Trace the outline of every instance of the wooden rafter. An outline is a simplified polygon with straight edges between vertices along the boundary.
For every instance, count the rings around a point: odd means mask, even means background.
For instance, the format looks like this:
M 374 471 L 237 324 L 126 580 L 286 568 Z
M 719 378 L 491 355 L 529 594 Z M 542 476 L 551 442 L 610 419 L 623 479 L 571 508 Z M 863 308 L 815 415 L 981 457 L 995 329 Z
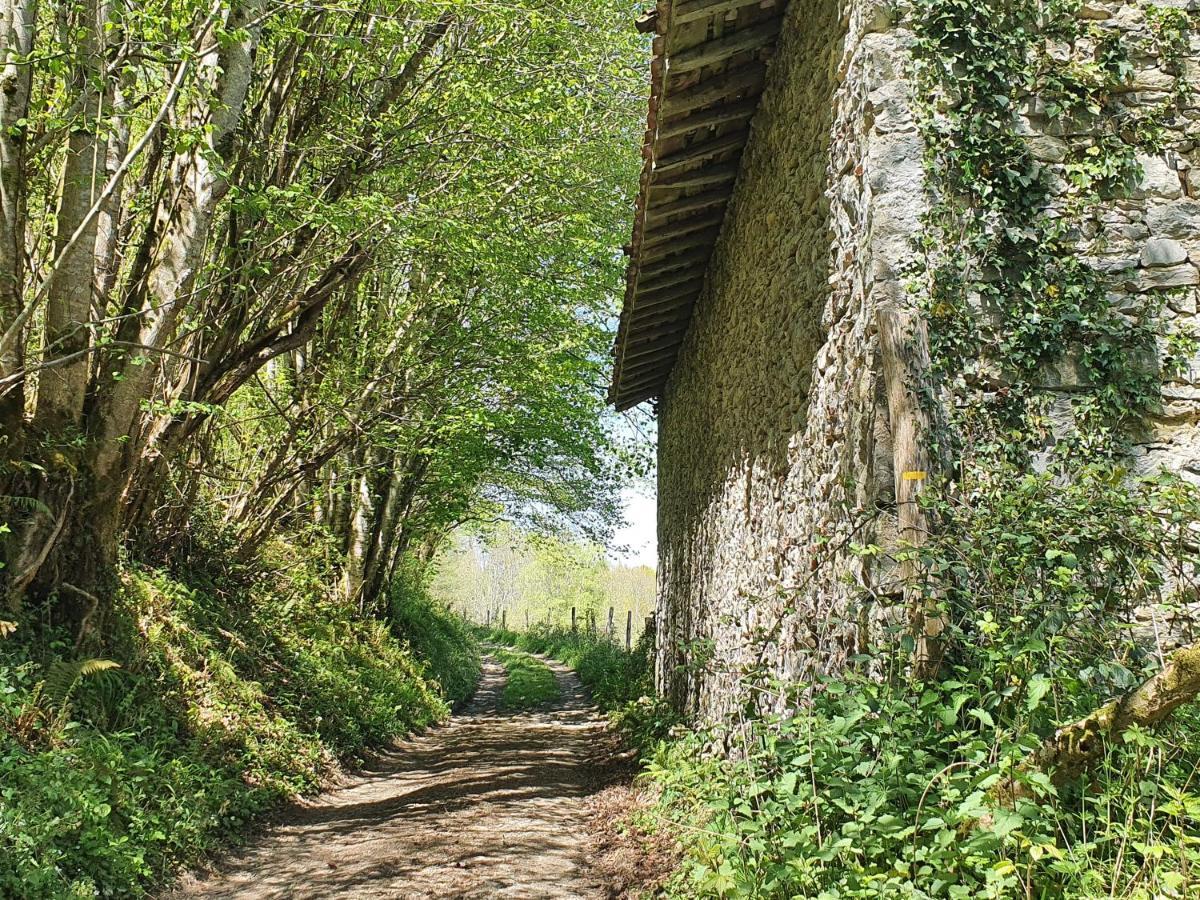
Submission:
M 645 220 L 648 224 L 662 221 L 676 216 L 724 206 L 729 200 L 729 191 L 716 189 L 702 193 L 685 196 L 676 200 L 656 205 L 652 205 L 647 208 Z
M 775 18 L 766 22 L 743 29 L 739 29 L 715 39 L 676 53 L 670 60 L 670 74 L 680 74 L 722 62 L 739 53 L 758 50 L 773 41 L 779 30 L 779 21 Z
M 738 165 L 731 163 L 705 166 L 696 170 L 686 171 L 654 183 L 649 190 L 649 196 L 653 197 L 660 193 L 685 190 L 691 188 L 702 188 L 717 185 L 730 185 L 736 178 L 738 171 Z
M 639 274 L 642 284 L 655 277 L 684 268 L 693 268 L 704 265 L 707 261 L 710 254 L 707 247 L 700 248 L 666 257 L 659 261 L 642 267 Z
M 655 172 L 664 175 L 684 169 L 692 164 L 720 154 L 741 150 L 749 134 L 746 130 L 740 129 L 734 132 L 696 143 L 666 156 L 659 160 L 655 167 Z
M 776 4 L 770 0 L 722 0 L 685 0 L 674 5 L 672 13 L 672 25 L 680 25 L 703 19 L 708 19 L 719 15 L 723 16 L 742 8 L 752 6 L 758 6 L 762 8 L 771 8 Z
M 702 267 L 691 266 L 685 269 L 676 270 L 653 278 L 640 280 L 638 285 L 639 293 L 642 297 L 670 288 L 685 284 L 703 281 L 704 271 Z
M 709 108 L 667 121 L 659 126 L 659 137 L 664 139 L 693 133 L 733 122 L 747 121 L 757 109 L 757 97 L 751 97 L 731 103 Z
M 731 73 L 726 77 L 708 79 L 690 88 L 678 92 L 663 99 L 660 116 L 676 116 L 747 93 L 752 93 L 756 96 L 763 83 L 766 67 L 762 62 L 755 61 Z
M 659 394 L 667 381 L 691 321 L 694 306 L 702 296 L 708 263 L 724 220 L 725 208 L 736 184 L 741 154 L 751 132 L 751 124 L 765 80 L 766 60 L 773 49 L 786 0 L 660 0 L 654 11 L 639 18 L 638 29 L 655 32 L 650 111 L 647 124 L 644 170 L 636 210 L 625 301 L 614 352 L 615 366 L 610 398 L 621 410 Z

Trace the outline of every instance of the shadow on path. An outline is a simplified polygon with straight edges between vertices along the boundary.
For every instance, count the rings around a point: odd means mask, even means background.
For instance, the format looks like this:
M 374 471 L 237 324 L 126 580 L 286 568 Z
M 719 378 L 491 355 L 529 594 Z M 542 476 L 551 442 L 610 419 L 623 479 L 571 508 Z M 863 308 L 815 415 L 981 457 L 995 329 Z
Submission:
M 452 723 L 404 743 L 344 786 L 294 808 L 247 847 L 227 857 L 212 874 L 187 876 L 168 898 L 403 898 L 600 898 L 610 895 L 601 878 L 589 871 L 587 856 L 593 850 L 585 802 L 600 782 L 594 758 L 604 727 L 575 675 L 551 662 L 562 693 L 558 702 L 543 711 L 516 713 L 498 711 L 504 669 L 488 658 L 476 698 Z

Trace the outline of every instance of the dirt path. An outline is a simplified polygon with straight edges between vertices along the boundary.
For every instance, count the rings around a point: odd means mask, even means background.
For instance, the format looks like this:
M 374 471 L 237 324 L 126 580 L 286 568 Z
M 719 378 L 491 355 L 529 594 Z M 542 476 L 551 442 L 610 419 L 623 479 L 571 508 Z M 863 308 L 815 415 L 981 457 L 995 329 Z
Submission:
M 587 797 L 599 787 L 602 724 L 574 674 L 552 663 L 563 696 L 552 710 L 510 714 L 496 709 L 505 676 L 500 666 L 488 659 L 477 696 L 451 723 L 407 742 L 346 785 L 288 812 L 283 820 L 207 876 L 188 876 L 170 897 L 277 898 L 604 898 L 611 895 L 601 878 L 589 869 L 588 856 L 595 848 L 588 826 Z

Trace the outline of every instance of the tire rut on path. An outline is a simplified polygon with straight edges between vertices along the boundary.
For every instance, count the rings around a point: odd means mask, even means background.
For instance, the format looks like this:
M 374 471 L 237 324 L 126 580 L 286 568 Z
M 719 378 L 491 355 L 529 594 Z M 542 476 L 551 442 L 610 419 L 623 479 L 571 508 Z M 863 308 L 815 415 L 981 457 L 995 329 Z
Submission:
M 600 768 L 594 756 L 605 727 L 574 674 L 551 662 L 562 696 L 551 708 L 530 712 L 508 712 L 498 709 L 505 676 L 500 665 L 487 658 L 479 689 L 470 705 L 449 724 L 402 743 L 370 769 L 339 788 L 287 811 L 267 832 L 230 856 L 211 874 L 186 877 L 169 898 L 406 898 L 604 898 L 611 895 L 603 880 L 590 870 L 587 859 L 592 847 L 586 799 L 598 787 Z

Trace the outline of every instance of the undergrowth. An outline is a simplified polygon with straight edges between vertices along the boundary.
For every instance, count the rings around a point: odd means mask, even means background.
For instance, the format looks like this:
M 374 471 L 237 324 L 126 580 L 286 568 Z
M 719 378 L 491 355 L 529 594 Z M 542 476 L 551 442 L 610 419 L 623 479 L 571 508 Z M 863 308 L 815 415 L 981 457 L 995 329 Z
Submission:
M 730 736 L 699 731 L 659 747 L 646 769 L 660 791 L 658 806 L 642 814 L 643 825 L 679 836 L 686 852 L 671 892 L 679 897 L 814 898 L 1193 898 L 1200 889 L 1197 863 L 1200 749 L 1192 738 L 1200 721 L 1194 710 L 1157 733 L 1133 730 L 1111 745 L 1093 777 L 1055 793 L 1046 783 L 1044 799 L 1009 806 L 997 804 L 988 792 L 1028 747 L 992 717 L 975 686 L 954 676 L 922 688 L 851 679 L 825 682 L 809 707 L 778 723 L 759 721 L 734 739 L 740 755 L 731 763 L 705 751 Z
M 912 639 L 902 625 L 852 662 L 852 671 L 810 684 L 768 686 L 788 694 L 793 715 L 766 721 L 749 714 L 722 731 L 698 729 L 654 751 L 647 773 L 661 791 L 659 807 L 645 814 L 650 824 L 679 836 L 687 853 L 674 887 L 682 897 L 949 898 L 1179 898 L 1200 896 L 1200 708 L 1186 706 L 1155 730 L 1134 727 L 1106 738 L 1091 767 L 1074 776 L 1022 766 L 1058 728 L 1079 720 L 1159 672 L 1180 641 L 1195 641 L 1183 618 L 1198 597 L 1193 542 L 1200 516 L 1200 489 L 1166 475 L 1136 479 L 1101 464 L 1076 468 L 1070 480 L 1053 468 L 1036 474 L 996 460 L 988 470 L 970 470 L 952 499 L 928 493 L 922 501 L 942 527 L 918 550 L 925 590 L 946 612 L 946 655 L 937 678 L 925 683 L 911 676 Z M 879 546 L 860 546 L 861 555 L 885 556 Z M 743 673 L 750 685 L 764 686 L 763 674 Z M 1022 792 L 1001 790 L 1015 778 Z
M 292 795 L 316 790 L 338 761 L 444 718 L 450 700 L 467 694 L 479 667 L 474 639 L 417 593 L 394 597 L 398 624 L 359 621 L 326 594 L 327 576 L 294 551 L 276 546 L 266 574 L 244 587 L 184 583 L 166 572 L 128 567 L 113 607 L 103 670 L 76 672 L 65 690 L 47 691 L 48 676 L 78 655 L 63 636 L 23 625 L 0 642 L 0 895 L 24 898 L 139 896 L 235 835 L 249 819 Z

